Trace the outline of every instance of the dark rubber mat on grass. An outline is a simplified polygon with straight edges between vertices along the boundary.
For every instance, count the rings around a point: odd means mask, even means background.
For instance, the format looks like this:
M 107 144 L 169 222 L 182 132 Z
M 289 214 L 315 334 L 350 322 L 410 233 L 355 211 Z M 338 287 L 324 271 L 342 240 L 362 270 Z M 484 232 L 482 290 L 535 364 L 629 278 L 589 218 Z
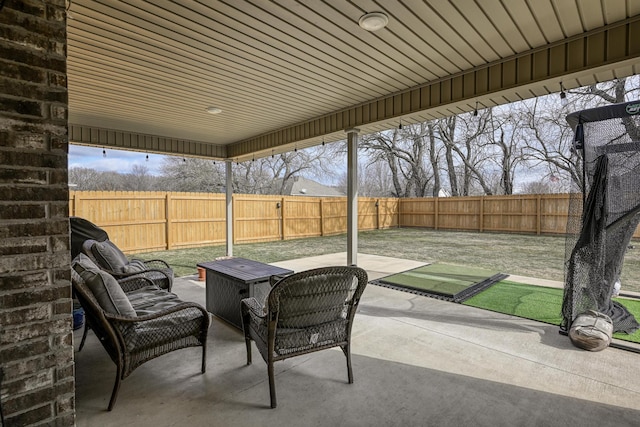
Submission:
M 478 268 L 441 264 L 432 264 L 381 278 L 370 282 L 377 285 L 444 300 L 460 303 L 486 289 L 495 283 L 509 276 L 505 274 Z

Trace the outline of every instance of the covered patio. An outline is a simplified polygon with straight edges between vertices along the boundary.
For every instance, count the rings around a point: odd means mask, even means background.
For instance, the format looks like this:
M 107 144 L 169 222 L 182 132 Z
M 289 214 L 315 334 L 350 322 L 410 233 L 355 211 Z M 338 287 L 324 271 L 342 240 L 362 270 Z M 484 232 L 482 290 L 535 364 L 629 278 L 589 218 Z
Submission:
M 214 317 L 209 336 L 207 373 L 199 373 L 200 350 L 194 349 L 181 350 L 154 360 L 142 366 L 123 382 L 117 404 L 111 413 L 106 410 L 116 368 L 91 332 L 85 348 L 75 354 L 77 426 L 264 425 L 416 426 L 421 425 L 454 426 L 471 425 L 636 426 L 640 415 L 640 374 L 636 368 L 638 354 L 613 348 L 597 353 L 586 352 L 575 347 L 554 326 L 394 290 L 369 284 L 366 289 L 357 314 L 353 334 L 354 384 L 346 382 L 346 363 L 340 350 L 328 350 L 276 363 L 276 383 L 279 399 L 278 409 L 270 410 L 266 365 L 255 351 L 253 365 L 245 366 L 244 340 L 241 331 Z M 368 271 L 370 280 L 420 266 L 419 262 L 379 256 L 360 254 L 358 263 Z M 323 266 L 344 264 L 345 253 L 279 262 L 275 265 L 296 271 Z M 177 279 L 173 289 L 183 298 L 204 304 L 205 294 L 204 284 L 194 276 Z M 81 333 L 79 329 L 75 334 L 76 349 Z M 535 284 L 541 281 L 518 277 Z
M 0 357 L 2 378 L 0 411 L 7 425 L 242 425 L 275 423 L 287 425 L 540 425 L 637 425 L 638 390 L 637 355 L 612 349 L 594 355 L 575 348 L 553 327 L 372 286 L 367 289 L 356 321 L 354 356 L 355 385 L 348 385 L 341 355 L 329 351 L 280 363 L 277 380 L 282 407 L 269 411 L 266 369 L 259 360 L 245 368 L 242 335 L 225 324 L 213 321 L 207 375 L 199 375 L 196 351 L 184 351 L 147 363 L 124 382 L 115 411 L 105 412 L 114 367 L 94 339 L 81 353 L 74 353 L 69 249 L 68 144 L 221 160 L 230 164 L 348 138 L 350 217 L 347 254 L 321 261 L 333 264 L 356 263 L 357 248 L 357 135 L 510 102 L 639 73 L 640 2 L 632 1 L 516 1 L 508 0 L 414 1 L 212 1 L 63 0 L 0 2 L 0 20 L 3 27 L 0 150 L 3 188 Z M 371 32 L 357 25 L 364 15 L 382 12 L 389 20 L 386 28 Z M 205 289 L 186 280 L 175 287 L 180 296 L 202 302 Z M 386 269 L 384 261 L 363 256 L 357 262 L 374 276 L 400 270 Z

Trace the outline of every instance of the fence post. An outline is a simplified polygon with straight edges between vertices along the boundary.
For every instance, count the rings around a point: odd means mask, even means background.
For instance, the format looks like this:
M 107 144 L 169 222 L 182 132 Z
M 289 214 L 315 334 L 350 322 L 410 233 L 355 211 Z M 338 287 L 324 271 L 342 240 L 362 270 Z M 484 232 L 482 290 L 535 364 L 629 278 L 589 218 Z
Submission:
M 541 195 L 537 195 L 536 206 L 536 234 L 539 235 L 541 234 Z
M 69 216 L 77 216 L 76 213 L 76 204 L 77 192 L 75 191 L 70 191 L 70 209 Z
M 321 237 L 324 236 L 324 198 L 320 198 L 320 235 Z
M 281 240 L 285 240 L 285 222 L 286 224 L 285 217 L 285 199 L 286 198 L 282 197 L 281 202 L 281 212 L 280 216 L 281 220 Z
M 479 221 L 479 232 L 483 232 L 484 230 L 483 224 L 484 212 L 484 196 L 481 196 L 480 198 L 480 202 Z
M 434 200 L 434 230 L 438 230 L 439 214 L 439 197 L 436 197 Z
M 231 216 L 233 220 L 232 221 L 231 227 L 232 237 L 232 243 L 235 244 L 237 240 L 237 220 L 238 222 L 236 215 L 237 210 L 235 207 L 236 199 L 236 195 L 232 193 L 231 200 Z
M 172 229 L 171 220 L 171 196 L 168 191 L 165 196 L 165 222 L 166 224 L 165 228 L 166 238 L 166 249 L 171 251 L 172 247 L 172 238 L 171 227 Z

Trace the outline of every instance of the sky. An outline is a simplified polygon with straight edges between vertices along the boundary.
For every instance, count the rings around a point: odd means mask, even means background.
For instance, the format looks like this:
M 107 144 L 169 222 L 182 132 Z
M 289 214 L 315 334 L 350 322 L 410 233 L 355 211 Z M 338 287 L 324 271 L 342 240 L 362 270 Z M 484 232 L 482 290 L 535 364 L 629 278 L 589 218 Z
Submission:
M 73 168 L 77 167 L 93 169 L 99 171 L 109 171 L 123 173 L 127 173 L 131 171 L 132 166 L 137 164 L 148 168 L 150 174 L 155 175 L 159 175 L 163 159 L 167 156 L 149 153 L 149 160 L 145 161 L 147 153 L 140 152 L 106 149 L 106 157 L 103 156 L 103 148 L 97 148 L 70 144 L 68 162 L 69 168 Z

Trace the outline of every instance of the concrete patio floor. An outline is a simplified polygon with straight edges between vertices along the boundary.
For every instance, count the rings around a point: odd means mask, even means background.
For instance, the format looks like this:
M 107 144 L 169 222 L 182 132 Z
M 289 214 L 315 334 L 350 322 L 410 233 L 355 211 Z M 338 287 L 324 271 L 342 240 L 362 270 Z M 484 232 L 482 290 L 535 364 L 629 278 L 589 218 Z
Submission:
M 177 351 L 144 364 L 123 381 L 114 411 L 106 412 L 116 368 L 91 332 L 84 349 L 75 355 L 77 426 L 258 426 L 262 425 L 307 426 L 640 426 L 640 354 L 613 348 L 594 353 L 578 349 L 554 326 L 372 285 L 368 285 L 362 298 L 352 334 L 354 383 L 348 385 L 345 358 L 338 348 L 286 360 L 276 364 L 277 409 L 270 409 L 266 365 L 255 348 L 252 365 L 247 367 L 244 340 L 241 331 L 214 317 L 209 336 L 206 374 L 200 374 L 201 349 L 192 348 Z M 424 265 L 418 262 L 358 253 L 358 265 L 368 270 L 370 280 Z M 346 265 L 346 253 L 335 254 L 275 263 L 279 266 L 298 271 L 328 265 Z M 174 290 L 182 299 L 206 304 L 204 282 L 196 282 L 195 277 L 176 279 Z M 80 329 L 75 335 L 77 348 L 82 334 Z

